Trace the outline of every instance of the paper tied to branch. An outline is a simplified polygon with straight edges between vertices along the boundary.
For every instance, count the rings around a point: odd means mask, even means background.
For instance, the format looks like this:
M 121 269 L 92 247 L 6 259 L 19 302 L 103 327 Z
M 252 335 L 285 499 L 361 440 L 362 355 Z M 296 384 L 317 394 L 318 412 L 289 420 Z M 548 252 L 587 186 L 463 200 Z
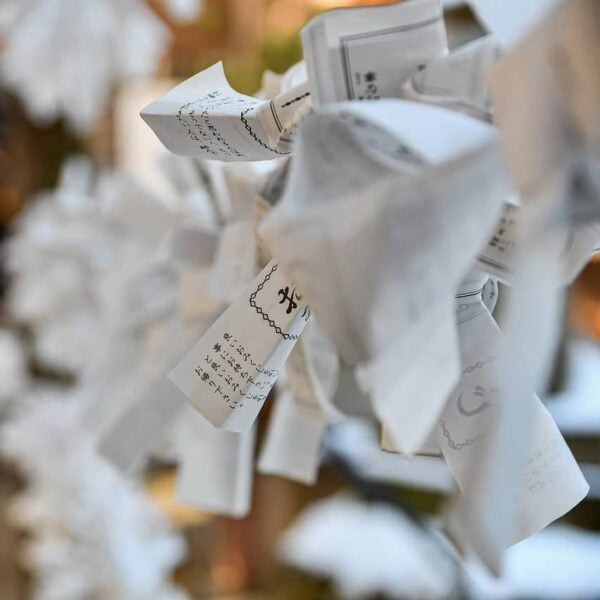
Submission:
M 125 472 L 131 472 L 141 465 L 151 452 L 156 451 L 167 435 L 173 428 L 178 417 L 188 403 L 187 396 L 166 377 L 168 373 L 189 350 L 199 335 L 207 330 L 211 318 L 204 315 L 206 319 L 177 320 L 176 326 L 167 331 L 164 339 L 159 345 L 158 359 L 152 362 L 147 384 L 139 391 L 130 404 L 123 407 L 108 428 L 101 432 L 97 441 L 97 446 L 100 453 L 117 468 Z
M 239 296 L 255 277 L 257 273 L 257 255 L 255 225 L 251 218 L 244 220 L 237 220 L 226 224 L 221 233 L 212 270 L 210 285 L 210 290 L 213 297 L 229 301 L 233 301 Z
M 97 193 L 103 216 L 124 229 L 129 235 L 133 234 L 141 239 L 149 245 L 156 247 L 176 227 L 178 219 L 176 214 L 163 205 L 159 199 L 140 186 L 132 179 L 112 173 L 105 173 L 99 180 Z
M 598 146 L 600 138 L 600 127 L 597 116 L 600 111 L 600 76 L 593 57 L 600 55 L 600 9 L 597 3 L 584 0 L 575 0 L 561 3 L 517 46 L 493 68 L 490 74 L 490 88 L 493 99 L 495 120 L 499 125 L 513 182 L 525 199 L 537 196 L 540 192 L 560 169 L 566 169 L 573 180 L 566 206 L 570 215 L 591 207 L 575 205 L 591 203 L 597 220 L 600 210 L 600 201 L 594 180 L 592 164 L 598 160 Z M 519 90 L 519 101 L 515 103 L 514 90 Z
M 178 309 L 181 316 L 184 320 L 191 320 L 215 314 L 224 308 L 224 302 L 222 298 L 216 297 L 211 293 L 212 268 L 201 268 L 200 269 L 188 270 L 182 273 L 179 278 L 178 295 Z
M 253 467 L 255 436 L 255 426 L 244 433 L 237 433 L 214 428 L 188 406 L 184 408 L 181 418 L 176 447 L 180 465 L 177 476 L 175 491 L 175 498 L 182 503 L 193 506 L 212 513 L 240 518 L 245 516 L 250 511 L 253 474 Z
M 271 206 L 254 190 L 249 205 L 249 213 L 237 219 L 227 222 L 222 229 L 212 268 L 210 287 L 211 295 L 232 302 L 240 295 L 256 276 L 260 265 L 266 264 L 271 258 L 259 244 L 257 237 L 257 226 Z
M 301 287 L 323 328 L 333 338 L 343 359 L 351 365 L 361 364 L 360 382 L 373 399 L 375 411 L 402 452 L 417 452 L 433 427 L 459 374 L 458 350 L 452 305 L 455 289 L 496 222 L 508 190 L 492 127 L 480 121 L 439 108 L 398 100 L 382 100 L 376 103 L 346 103 L 321 111 L 306 121 L 298 139 L 287 187 L 281 202 L 268 213 L 259 229 L 262 240 Z
M 491 120 L 491 100 L 487 84 L 487 75 L 491 67 L 499 59 L 499 47 L 492 36 L 485 36 L 468 43 L 445 55 L 438 56 L 419 69 L 405 84 L 404 93 L 405 98 L 442 106 L 487 120 Z
M 343 417 L 333 403 L 333 397 L 337 386 L 339 365 L 335 346 L 318 328 L 312 319 L 290 355 L 285 368 L 285 373 L 288 386 L 278 398 L 269 422 L 266 438 L 261 451 L 258 467 L 261 472 L 281 475 L 306 484 L 313 484 L 316 480 L 322 452 L 322 443 L 328 424 L 339 420 Z
M 475 303 L 480 304 L 482 300 L 484 289 L 486 290 L 486 299 L 491 304 L 495 301 L 496 291 L 492 283 L 491 289 L 487 284 L 490 279 L 487 275 L 472 270 L 463 280 L 455 297 L 457 315 L 470 310 Z M 437 431 L 439 424 L 435 421 L 423 443 L 416 453 L 427 455 L 440 455 L 440 450 Z M 381 437 L 381 448 L 386 451 L 401 453 L 404 445 L 395 445 L 393 435 L 388 432 L 387 428 L 383 426 Z M 409 346 L 404 346 L 405 356 L 396 353 L 393 357 L 398 365 L 413 349 Z M 451 328 L 455 329 L 455 324 L 445 317 L 441 317 L 440 322 L 448 323 Z M 428 339 L 431 335 L 432 331 L 423 331 L 422 339 Z M 427 387 L 422 386 L 420 390 L 422 394 L 426 393 Z M 417 372 L 416 377 L 423 377 L 427 374 Z M 387 365 L 382 362 L 380 367 L 383 371 Z M 433 344 L 435 349 L 436 338 L 434 330 Z M 456 355 L 452 354 L 451 360 L 456 360 Z M 433 320 L 436 330 L 437 322 Z M 408 419 L 406 414 L 401 418 Z M 430 420 L 430 415 L 426 416 Z M 442 364 L 443 358 L 439 363 Z
M 600 223 L 589 222 L 574 227 L 564 223 L 557 224 L 550 234 L 546 236 L 545 251 L 560 264 L 559 282 L 565 285 L 572 282 L 595 252 L 600 248 Z M 521 250 L 519 242 L 519 229 L 522 225 L 521 220 L 522 209 L 514 204 L 507 204 L 490 240 L 477 256 L 476 262 L 478 269 L 496 277 L 504 283 L 509 285 L 513 283 Z
M 327 103 L 345 100 L 365 100 L 402 96 L 402 84 L 416 69 L 434 57 L 447 51 L 445 30 L 442 8 L 438 0 L 413 0 L 389 5 L 335 9 L 321 14 L 311 20 L 302 30 L 302 41 L 309 79 L 313 105 L 317 107 Z
M 131 472 L 140 467 L 151 452 L 155 451 L 164 439 L 165 435 L 175 424 L 177 418 L 187 405 L 187 397 L 162 374 L 147 389 L 141 396 L 117 418 L 108 431 L 103 434 L 98 442 L 98 452 L 118 469 L 124 472 Z
M 221 315 L 168 376 L 188 397 L 192 405 L 214 426 L 236 432 L 248 431 L 258 414 L 281 369 L 310 316 L 310 309 L 304 302 L 300 289 L 293 284 L 276 261 L 272 259 L 240 297 Z
M 307 83 L 302 83 L 270 100 L 262 100 L 241 94 L 232 89 L 225 78 L 222 63 L 218 63 L 182 83 L 143 109 L 141 115 L 166 147 L 175 154 L 227 161 L 253 161 L 277 158 L 290 154 L 292 141 L 291 132 L 297 125 L 293 117 L 310 101 Z
M 327 419 L 320 415 L 316 415 L 305 411 L 295 403 L 288 389 L 277 395 L 270 419 L 265 440 L 262 447 L 257 466 L 258 470 L 263 473 L 282 476 L 307 485 L 312 485 L 316 482 L 322 454 L 322 443 L 327 427 Z
M 513 471 L 518 484 L 508 493 L 500 480 L 488 482 L 496 488 L 488 492 L 500 496 L 503 503 L 510 505 L 509 515 L 514 513 L 516 520 L 507 531 L 505 519 L 482 503 L 477 487 L 473 483 L 473 473 L 489 453 L 498 451 L 490 442 L 490 431 L 494 428 L 501 399 L 498 367 L 501 333 L 479 294 L 464 296 L 458 293 L 456 303 L 456 308 L 461 354 L 461 377 L 440 418 L 438 433 L 440 447 L 460 490 L 460 495 L 450 517 L 451 535 L 460 546 L 473 548 L 493 571 L 495 566 L 491 557 L 501 555 L 507 544 L 513 544 L 538 531 L 567 512 L 584 498 L 589 488 L 573 456 L 554 422 L 537 396 L 532 392 L 524 398 L 523 417 L 530 420 L 526 454 L 517 456 L 508 446 L 501 447 L 499 461 L 503 462 L 504 469 Z
M 533 2 L 523 2 L 519 0 L 503 0 L 499 2 L 495 0 L 467 0 L 467 4 L 471 7 L 480 22 L 489 32 L 495 36 L 504 48 L 510 48 L 516 44 L 525 36 L 558 4 L 561 0 L 537 0 Z
M 337 388 L 339 371 L 339 361 L 336 348 L 332 341 L 323 332 L 315 321 L 311 321 L 307 326 L 304 333 L 292 351 L 285 367 L 286 382 L 289 386 L 295 404 L 301 409 L 307 413 L 323 417 L 331 421 L 338 420 L 341 416 L 338 410 L 333 404 L 333 398 Z

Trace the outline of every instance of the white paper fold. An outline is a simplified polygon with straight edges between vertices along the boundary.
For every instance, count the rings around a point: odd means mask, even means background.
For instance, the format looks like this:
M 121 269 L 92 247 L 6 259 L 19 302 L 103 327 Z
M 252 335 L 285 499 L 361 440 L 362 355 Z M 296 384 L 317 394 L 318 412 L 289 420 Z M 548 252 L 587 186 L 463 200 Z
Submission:
M 214 323 L 170 374 L 170 378 L 190 400 L 193 406 L 214 426 L 237 432 L 249 431 L 284 363 L 302 331 L 311 313 L 299 290 L 286 276 L 277 262 L 271 261 L 261 272 L 247 289 Z
M 284 199 L 266 216 L 259 230 L 265 244 L 304 291 L 321 324 L 335 342 L 342 357 L 350 364 L 362 363 L 361 385 L 370 392 L 376 411 L 398 448 L 407 453 L 418 451 L 434 425 L 458 377 L 459 365 L 452 301 L 461 278 L 489 236 L 509 192 L 493 130 L 483 122 L 439 108 L 402 101 L 384 100 L 373 104 L 345 103 L 317 114 L 306 122 L 298 142 Z
M 181 465 L 178 472 L 175 493 L 177 500 L 207 511 L 239 518 L 244 516 L 250 511 L 253 474 L 255 428 L 251 428 L 248 432 L 241 434 L 217 429 L 208 424 L 198 415 L 188 408 L 182 416 L 178 442 L 178 454 Z
M 261 100 L 235 92 L 227 82 L 221 63 L 217 63 L 182 83 L 143 109 L 141 115 L 166 147 L 175 154 L 227 161 L 260 160 L 277 158 L 289 154 L 291 146 L 291 132 L 295 128 L 294 117 L 308 101 L 309 94 L 307 83 L 302 83 L 269 101 Z
M 402 97 L 402 84 L 417 68 L 436 56 L 446 51 L 446 36 L 441 5 L 438 0 L 411 0 L 411 1 L 372 7 L 343 8 L 325 12 L 312 19 L 302 30 L 303 49 L 309 77 L 313 106 L 318 107 L 327 103 L 345 100 L 370 100 L 388 97 Z

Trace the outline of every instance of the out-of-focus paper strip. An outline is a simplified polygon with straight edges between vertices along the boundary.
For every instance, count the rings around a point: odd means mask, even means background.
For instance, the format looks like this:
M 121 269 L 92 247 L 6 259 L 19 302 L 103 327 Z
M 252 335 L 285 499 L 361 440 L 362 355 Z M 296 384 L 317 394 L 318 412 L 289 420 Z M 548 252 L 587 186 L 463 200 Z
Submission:
M 210 289 L 213 297 L 232 301 L 238 297 L 255 277 L 257 272 L 257 254 L 254 223 L 250 219 L 231 222 L 226 225 L 221 235 L 217 249 L 213 266 Z
M 138 466 L 140 460 L 156 449 L 163 440 L 166 432 L 173 427 L 177 419 L 187 404 L 187 397 L 171 382 L 163 376 L 154 382 L 150 387 L 149 391 L 131 406 L 118 420 L 101 442 L 98 449 L 100 453 L 116 467 L 125 472 L 129 472 Z
M 422 446 L 416 454 L 418 455 L 431 456 L 440 456 L 441 453 L 437 436 L 437 428 L 433 428 L 428 437 L 425 441 Z M 401 452 L 395 445 L 386 428 L 382 427 L 381 431 L 380 446 L 382 451 L 401 454 Z
M 362 363 L 360 382 L 371 395 L 376 411 L 399 450 L 409 453 L 418 451 L 434 425 L 459 374 L 458 349 L 451 303 L 460 279 L 491 232 L 509 191 L 492 128 L 487 124 L 439 108 L 402 101 L 384 100 L 377 103 L 344 103 L 308 119 L 299 138 L 284 199 L 267 215 L 259 230 L 265 243 L 303 289 L 321 324 L 334 341 L 348 364 Z
M 307 325 L 303 334 L 293 349 L 286 363 L 286 377 L 294 403 L 301 409 L 308 413 L 330 420 L 336 420 L 342 417 L 332 401 L 338 382 L 339 363 L 336 348 L 329 339 L 320 330 L 315 322 L 311 321 Z
M 102 430 L 97 445 L 100 453 L 122 471 L 131 471 L 142 463 L 152 451 L 156 450 L 173 427 L 177 418 L 188 401 L 186 396 L 168 379 L 166 374 L 181 358 L 191 345 L 191 339 L 195 339 L 201 332 L 206 330 L 207 322 L 201 319 L 187 323 L 177 320 L 157 337 L 166 336 L 166 340 L 160 340 L 159 345 L 160 351 L 154 360 L 150 360 L 147 369 L 149 376 L 149 383 L 133 402 L 120 411 L 106 430 Z M 99 401 L 105 406 L 107 401 L 103 398 Z M 93 419 L 95 413 L 91 413 L 88 419 Z
M 439 439 L 441 449 L 462 493 L 450 519 L 451 533 L 459 545 L 473 548 L 491 570 L 495 572 L 502 553 L 507 547 L 538 531 L 568 511 L 585 497 L 589 488 L 577 464 L 554 422 L 538 398 L 531 392 L 520 398 L 517 417 L 527 422 L 527 432 L 517 432 L 519 423 L 514 423 L 515 435 L 526 435 L 524 439 L 503 435 L 504 445 L 499 445 L 495 429 L 504 407 L 500 402 L 513 401 L 501 393 L 502 379 L 498 379 L 499 355 L 501 351 L 501 333 L 480 298 L 474 298 L 457 312 L 463 370 L 461 379 L 440 420 Z M 492 465 L 495 477 L 478 477 L 484 465 Z M 493 494 L 503 509 L 499 512 L 494 505 L 482 501 Z M 515 453 L 513 445 L 522 444 L 523 454 Z
M 259 462 L 259 471 L 281 475 L 308 484 L 313 484 L 316 480 L 321 457 L 321 448 L 327 425 L 342 418 L 340 413 L 332 401 L 338 382 L 338 360 L 335 347 L 311 319 L 289 356 L 285 370 L 286 378 L 290 388 L 282 393 L 277 401 L 270 420 L 266 439 Z
M 600 224 L 591 222 L 574 227 L 563 226 L 554 230 L 551 235 L 547 236 L 545 250 L 548 254 L 561 264 L 560 282 L 566 284 L 571 283 L 588 261 L 595 251 L 600 250 Z M 519 257 L 518 231 L 520 208 L 514 205 L 507 205 L 501 218 L 491 238 L 477 257 L 477 265 L 479 269 L 492 275 L 509 285 L 513 283 Z
M 559 0 L 466 0 L 482 23 L 499 41 L 503 47 L 508 48 L 516 44 L 525 36 L 561 1 Z
M 311 90 L 313 106 L 317 107 L 326 103 L 344 100 L 366 100 L 401 96 L 403 82 L 419 67 L 435 56 L 446 52 L 446 36 L 441 5 L 438 0 L 414 0 L 390 5 L 336 9 L 317 16 L 302 29 L 302 39 Z
M 243 434 L 216 429 L 204 421 L 200 416 L 188 409 L 187 413 L 183 415 L 178 443 L 178 451 L 181 465 L 178 472 L 175 493 L 177 500 L 207 511 L 237 517 L 244 517 L 250 509 L 253 471 L 255 428 Z
M 143 109 L 141 115 L 166 147 L 175 154 L 227 161 L 262 160 L 288 155 L 291 149 L 290 126 L 297 112 L 308 102 L 309 93 L 307 84 L 303 83 L 269 101 L 262 100 L 240 94 L 232 89 L 226 80 L 221 63 L 217 63 L 174 88 L 169 92 Z
M 456 382 L 460 365 L 457 349 L 456 331 L 450 306 L 447 310 L 432 312 L 427 319 L 420 319 L 421 328 L 414 326 L 381 356 L 359 370 L 359 379 L 365 390 L 370 393 L 377 417 L 385 426 L 386 433 L 389 438 L 389 446 L 402 453 L 411 454 L 421 451 L 444 405 L 448 393 Z M 415 347 L 419 347 L 419 352 L 415 352 Z
M 487 86 L 487 72 L 499 57 L 499 48 L 493 36 L 485 36 L 458 48 L 448 54 L 433 59 L 417 71 L 406 84 L 405 97 L 423 102 L 435 104 L 486 119 L 490 119 L 491 101 Z
M 212 270 L 209 268 L 203 268 L 192 271 L 186 271 L 181 274 L 179 281 L 179 309 L 181 314 L 184 319 L 193 319 L 213 313 L 215 313 L 224 306 L 222 299 L 216 298 L 210 293 L 210 287 Z
M 283 476 L 310 485 L 315 483 L 321 458 L 322 448 L 322 441 L 327 425 L 327 419 L 324 415 L 309 411 L 300 406 L 294 401 L 288 391 L 279 396 L 275 404 L 270 420 L 266 438 L 259 458 L 258 469 L 264 473 Z
M 536 193 L 551 175 L 568 163 L 585 160 L 587 152 L 595 152 L 600 139 L 600 74 L 594 57 L 600 56 L 600 5 L 586 0 L 571 0 L 563 3 L 546 19 L 517 47 L 494 67 L 490 75 L 490 87 L 494 104 L 494 117 L 500 128 L 512 177 L 518 189 L 526 196 Z M 519 90 L 519 101 L 515 102 L 514 90 Z M 581 170 L 586 165 L 574 165 Z
M 177 216 L 165 207 L 158 199 L 153 197 L 144 189 L 140 187 L 132 180 L 121 177 L 111 177 L 107 176 L 102 179 L 99 187 L 99 191 L 104 215 L 117 223 L 128 231 L 134 233 L 149 244 L 156 245 L 162 241 L 169 231 L 173 229 L 177 222 Z

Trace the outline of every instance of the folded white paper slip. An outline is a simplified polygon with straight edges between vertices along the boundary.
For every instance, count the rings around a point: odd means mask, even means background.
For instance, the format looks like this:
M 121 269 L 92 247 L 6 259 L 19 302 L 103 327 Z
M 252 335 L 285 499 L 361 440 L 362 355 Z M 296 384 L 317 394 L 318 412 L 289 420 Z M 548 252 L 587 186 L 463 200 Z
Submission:
M 445 30 L 442 8 L 438 0 L 413 0 L 389 5 L 335 9 L 317 16 L 306 25 L 302 31 L 303 48 L 309 77 L 313 105 L 317 107 L 326 103 L 344 100 L 365 100 L 401 96 L 402 84 L 415 70 L 435 56 L 447 51 Z
M 297 287 L 287 277 L 276 261 L 270 261 L 245 291 L 215 322 L 168 376 L 189 398 L 192 405 L 214 426 L 236 432 L 248 431 L 256 418 L 284 363 L 301 333 L 310 315 L 310 311 Z
M 321 331 L 314 320 L 307 324 L 306 328 L 301 338 L 293 349 L 285 366 L 285 373 L 293 401 L 296 405 L 307 413 L 324 418 L 327 422 L 338 420 L 343 416 L 333 404 L 333 398 L 338 385 L 339 361 L 335 346 L 329 338 Z
M 528 198 L 563 166 L 570 165 L 595 152 L 600 140 L 600 126 L 598 120 L 600 109 L 600 75 L 597 65 L 597 58 L 600 54 L 600 22 L 598 3 L 586 0 L 571 0 L 560 4 L 529 35 L 492 69 L 490 76 L 490 86 L 494 107 L 494 119 L 499 125 L 506 151 L 508 164 L 515 186 Z M 514 102 L 514 90 L 519 90 L 519 102 Z
M 524 37 L 558 4 L 561 0 L 537 0 L 533 1 L 513 0 L 466 0 L 484 27 L 496 37 L 503 47 L 509 48 L 515 45 Z
M 433 309 L 427 320 L 423 319 L 420 326 L 415 325 L 410 333 L 396 343 L 385 353 L 357 372 L 366 389 L 376 390 L 373 400 L 376 413 L 383 424 L 382 449 L 403 453 L 440 454 L 435 434 L 438 417 L 444 406 L 447 396 L 458 376 L 459 358 L 457 351 L 456 325 L 450 304 L 440 304 L 439 313 Z M 458 305 L 457 311 L 461 314 L 475 302 L 481 305 L 481 295 L 489 276 L 472 271 L 462 281 L 455 298 Z M 415 395 L 426 400 L 420 403 L 417 411 L 413 399 Z M 397 365 L 403 365 L 403 376 L 396 375 Z M 413 357 L 417 344 L 419 348 L 419 354 Z
M 166 377 L 161 376 L 119 417 L 109 430 L 99 441 L 98 449 L 99 453 L 121 471 L 130 472 L 137 468 L 143 460 L 163 442 L 165 435 L 173 426 L 181 413 L 187 405 L 187 397 L 171 382 Z
M 257 255 L 255 225 L 251 217 L 244 220 L 237 220 L 226 224 L 222 230 L 214 259 L 210 284 L 210 292 L 213 297 L 224 300 L 232 301 L 239 296 L 254 278 L 258 270 L 257 265 Z
M 301 338 L 292 351 L 286 365 L 285 372 L 289 389 L 279 396 L 269 422 L 266 439 L 262 449 L 258 467 L 260 471 L 284 476 L 308 484 L 315 483 L 320 463 L 322 443 L 328 424 L 340 420 L 342 416 L 331 400 L 337 387 L 339 365 L 335 346 L 317 327 L 315 320 L 310 320 Z
M 432 429 L 432 430 L 420 449 L 414 454 L 424 456 L 441 456 L 437 434 L 437 428 Z M 396 446 L 384 427 L 381 429 L 380 444 L 380 449 L 386 452 L 401 454 L 401 451 Z
M 592 255 L 600 248 L 600 223 L 591 222 L 577 227 L 570 227 L 565 224 L 556 226 L 555 231 L 546 236 L 545 251 L 561 263 L 560 283 L 567 284 L 571 283 L 587 263 Z M 518 241 L 518 231 L 521 226 L 522 209 L 515 205 L 507 204 L 492 237 L 478 255 L 476 260 L 477 268 L 496 277 L 506 284 L 511 285 L 514 279 L 520 252 Z
M 460 372 L 452 300 L 462 276 L 489 236 L 509 191 L 492 127 L 480 121 L 436 107 L 395 100 L 383 100 L 376 103 L 343 103 L 307 120 L 298 139 L 288 184 L 283 199 L 265 218 L 259 230 L 266 245 L 303 290 L 322 327 L 335 342 L 342 357 L 350 364 L 363 363 L 361 383 L 371 393 L 377 414 L 396 443 L 405 452 L 417 452 L 431 430 Z M 406 157 L 413 157 L 408 170 Z
M 227 161 L 261 160 L 281 157 L 290 153 L 291 143 L 288 128 L 297 112 L 309 102 L 308 84 L 301 84 L 269 101 L 261 100 L 238 93 L 232 89 L 225 78 L 222 63 L 218 63 L 178 85 L 166 94 L 143 109 L 141 115 L 166 147 L 175 154 Z
M 177 223 L 177 215 L 166 207 L 152 194 L 129 178 L 117 176 L 106 175 L 100 179 L 98 192 L 102 209 L 103 215 L 135 235 L 139 237 L 149 244 L 156 245 L 162 241 L 169 232 L 173 230 Z
M 370 394 L 374 410 L 386 433 L 387 446 L 402 454 L 415 454 L 423 450 L 444 406 L 448 395 L 458 379 L 460 366 L 455 323 L 450 304 L 432 308 L 426 318 L 422 317 L 414 324 L 406 327 L 405 333 L 377 357 L 357 370 L 357 379 L 365 391 Z
M 201 225 L 192 224 L 190 225 L 183 225 L 174 230 L 171 234 L 169 240 L 169 258 L 172 265 L 180 271 L 194 270 L 209 267 L 213 261 L 218 242 L 218 234 L 215 230 L 204 227 Z
M 239 518 L 246 515 L 250 508 L 253 471 L 255 427 L 243 434 L 220 430 L 213 427 L 188 407 L 182 415 L 176 447 L 180 465 L 176 481 L 175 496 L 178 501 L 210 512 Z
M 323 437 L 326 431 L 328 419 L 322 414 L 307 410 L 296 402 L 287 390 L 277 398 L 270 419 L 265 440 L 262 447 L 257 467 L 260 472 L 268 474 L 279 475 L 309 485 L 314 484 L 317 478 L 319 466 L 321 461 Z
M 497 458 L 504 467 L 498 472 L 499 480 L 487 482 L 495 487 L 490 490 L 481 490 L 472 476 L 482 461 L 489 461 L 489 453 L 495 451 L 490 441 L 497 417 L 498 403 L 500 399 L 497 366 L 501 334 L 494 320 L 479 298 L 460 311 L 462 301 L 457 303 L 457 313 L 462 365 L 462 376 L 440 419 L 439 436 L 440 447 L 462 493 L 451 514 L 450 525 L 452 535 L 461 547 L 471 547 L 493 571 L 497 568 L 497 559 L 509 544 L 513 544 L 538 531 L 567 512 L 585 497 L 589 487 L 561 434 L 543 405 L 533 392 L 525 398 L 521 408 L 523 417 L 530 420 L 528 448 L 525 455 L 515 455 L 509 444 L 499 450 L 505 455 Z M 482 492 L 503 496 L 508 515 L 516 517 L 516 522 L 507 525 L 505 516 L 494 512 L 480 500 Z M 518 481 L 513 493 L 506 493 L 502 480 L 503 471 L 514 473 Z
M 210 287 L 212 276 L 212 270 L 209 268 L 202 268 L 197 270 L 182 272 L 179 277 L 178 300 L 178 308 L 182 318 L 185 320 L 190 320 L 211 315 L 224 308 L 224 304 L 223 300 L 212 295 Z
M 417 71 L 405 85 L 404 98 L 435 104 L 466 113 L 480 118 L 491 119 L 491 101 L 487 85 L 487 75 L 489 70 L 499 57 L 499 47 L 493 36 L 484 36 L 454 50 L 449 54 L 436 57 Z
M 259 230 L 268 246 L 272 228 L 282 226 L 284 221 L 302 219 L 306 210 L 329 210 L 329 205 L 340 204 L 332 208 L 330 217 L 335 225 L 343 223 L 337 216 L 341 208 L 341 201 L 347 196 L 361 191 L 366 197 L 370 188 L 385 179 L 402 174 L 413 175 L 425 164 L 439 165 L 465 154 L 478 151 L 497 142 L 494 127 L 475 119 L 443 108 L 402 100 L 382 100 L 376 103 L 346 102 L 323 108 L 306 120 L 296 142 L 293 160 L 289 169 L 288 181 L 278 205 L 265 219 Z M 501 169 L 496 177 L 504 175 Z

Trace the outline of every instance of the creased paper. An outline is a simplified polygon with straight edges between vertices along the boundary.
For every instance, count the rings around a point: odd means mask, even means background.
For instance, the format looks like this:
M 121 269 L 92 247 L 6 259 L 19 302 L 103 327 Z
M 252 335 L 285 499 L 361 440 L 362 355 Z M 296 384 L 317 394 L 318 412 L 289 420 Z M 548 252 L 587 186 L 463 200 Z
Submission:
M 327 103 L 345 100 L 369 100 L 390 97 L 401 97 L 402 84 L 415 70 L 435 56 L 446 52 L 446 36 L 441 5 L 438 0 L 412 0 L 412 1 L 372 7 L 341 8 L 320 14 L 308 23 L 302 31 L 303 46 L 311 90 L 313 106 L 317 107 Z
M 321 457 L 323 440 L 328 424 L 339 420 L 343 417 L 333 403 L 333 397 L 337 387 L 339 366 L 336 349 L 331 342 L 318 328 L 312 319 L 290 354 L 285 366 L 285 374 L 289 389 L 284 390 L 276 402 L 268 427 L 266 439 L 261 451 L 258 467 L 260 471 L 284 476 L 308 484 L 313 484 L 316 480 Z
M 182 83 L 160 98 L 143 109 L 141 115 L 166 147 L 176 154 L 226 161 L 261 160 L 282 157 L 290 153 L 291 143 L 288 128 L 295 114 L 308 100 L 309 92 L 306 84 L 301 84 L 270 101 L 261 100 L 235 92 L 228 84 L 223 71 L 222 63 L 218 63 Z
M 405 85 L 405 97 L 411 99 L 443 106 L 481 118 L 490 119 L 491 101 L 487 85 L 487 73 L 499 56 L 498 46 L 492 35 L 477 39 L 454 50 L 448 54 L 437 57 L 421 67 Z
M 509 285 L 513 283 L 521 249 L 518 240 L 518 229 L 522 220 L 520 216 L 521 209 L 517 206 L 512 204 L 507 204 L 492 236 L 486 245 L 477 256 L 477 265 L 479 269 L 496 277 L 504 283 Z M 600 223 L 589 222 L 575 227 L 567 226 L 557 227 L 547 238 L 545 244 L 545 251 L 561 264 L 560 280 L 564 285 L 572 282 L 595 252 L 600 248 Z
M 253 475 L 254 443 L 255 433 L 254 428 L 243 434 L 216 429 L 206 422 L 188 407 L 182 416 L 180 435 L 178 441 L 178 454 L 181 465 L 178 473 L 175 492 L 176 498 L 182 502 L 210 512 L 238 517 L 243 517 L 249 512 L 251 500 L 251 490 Z
M 498 373 L 501 333 L 479 296 L 472 296 L 468 299 L 457 300 L 457 318 L 461 346 L 462 376 L 440 419 L 439 434 L 440 447 L 464 497 L 464 506 L 452 514 L 451 527 L 453 536 L 460 544 L 471 543 L 474 539 L 469 537 L 477 526 L 476 549 L 494 571 L 493 557 L 509 546 L 538 531 L 568 511 L 585 497 L 589 488 L 577 464 L 554 422 L 538 398 L 532 392 L 523 398 L 521 418 L 528 419 L 529 427 L 525 453 L 516 462 L 509 447 L 500 448 L 498 460 L 504 461 L 504 468 L 512 470 L 517 483 L 512 489 L 496 488 L 495 494 L 501 494 L 503 503 L 511 504 L 507 514 L 514 514 L 516 521 L 507 532 L 503 517 L 479 502 L 475 506 L 478 490 L 473 484 L 473 473 L 482 460 L 497 449 L 489 445 L 489 436 L 497 418 L 498 402 L 502 401 Z M 498 536 L 498 527 L 503 527 L 502 536 Z
M 259 472 L 270 474 L 279 475 L 307 484 L 315 484 L 321 459 L 322 449 L 322 442 L 327 426 L 327 419 L 321 414 L 308 411 L 294 401 L 289 392 L 285 392 L 277 398 L 270 419 L 266 437 L 261 452 L 258 463 Z
M 490 125 L 440 108 L 395 100 L 382 100 L 376 103 L 346 103 L 317 114 L 306 121 L 298 140 L 287 188 L 282 201 L 267 215 L 259 230 L 265 244 L 302 288 L 321 324 L 335 342 L 343 358 L 350 364 L 361 364 L 361 384 L 371 395 L 377 415 L 383 420 L 396 445 L 405 452 L 417 452 L 435 423 L 458 376 L 459 366 L 452 302 L 459 281 L 496 222 L 508 189 Z
M 277 262 L 271 260 L 245 292 L 225 311 L 200 339 L 168 377 L 188 396 L 192 405 L 213 425 L 231 431 L 244 432 L 250 428 L 310 315 L 310 310 L 298 288 L 287 277 Z

